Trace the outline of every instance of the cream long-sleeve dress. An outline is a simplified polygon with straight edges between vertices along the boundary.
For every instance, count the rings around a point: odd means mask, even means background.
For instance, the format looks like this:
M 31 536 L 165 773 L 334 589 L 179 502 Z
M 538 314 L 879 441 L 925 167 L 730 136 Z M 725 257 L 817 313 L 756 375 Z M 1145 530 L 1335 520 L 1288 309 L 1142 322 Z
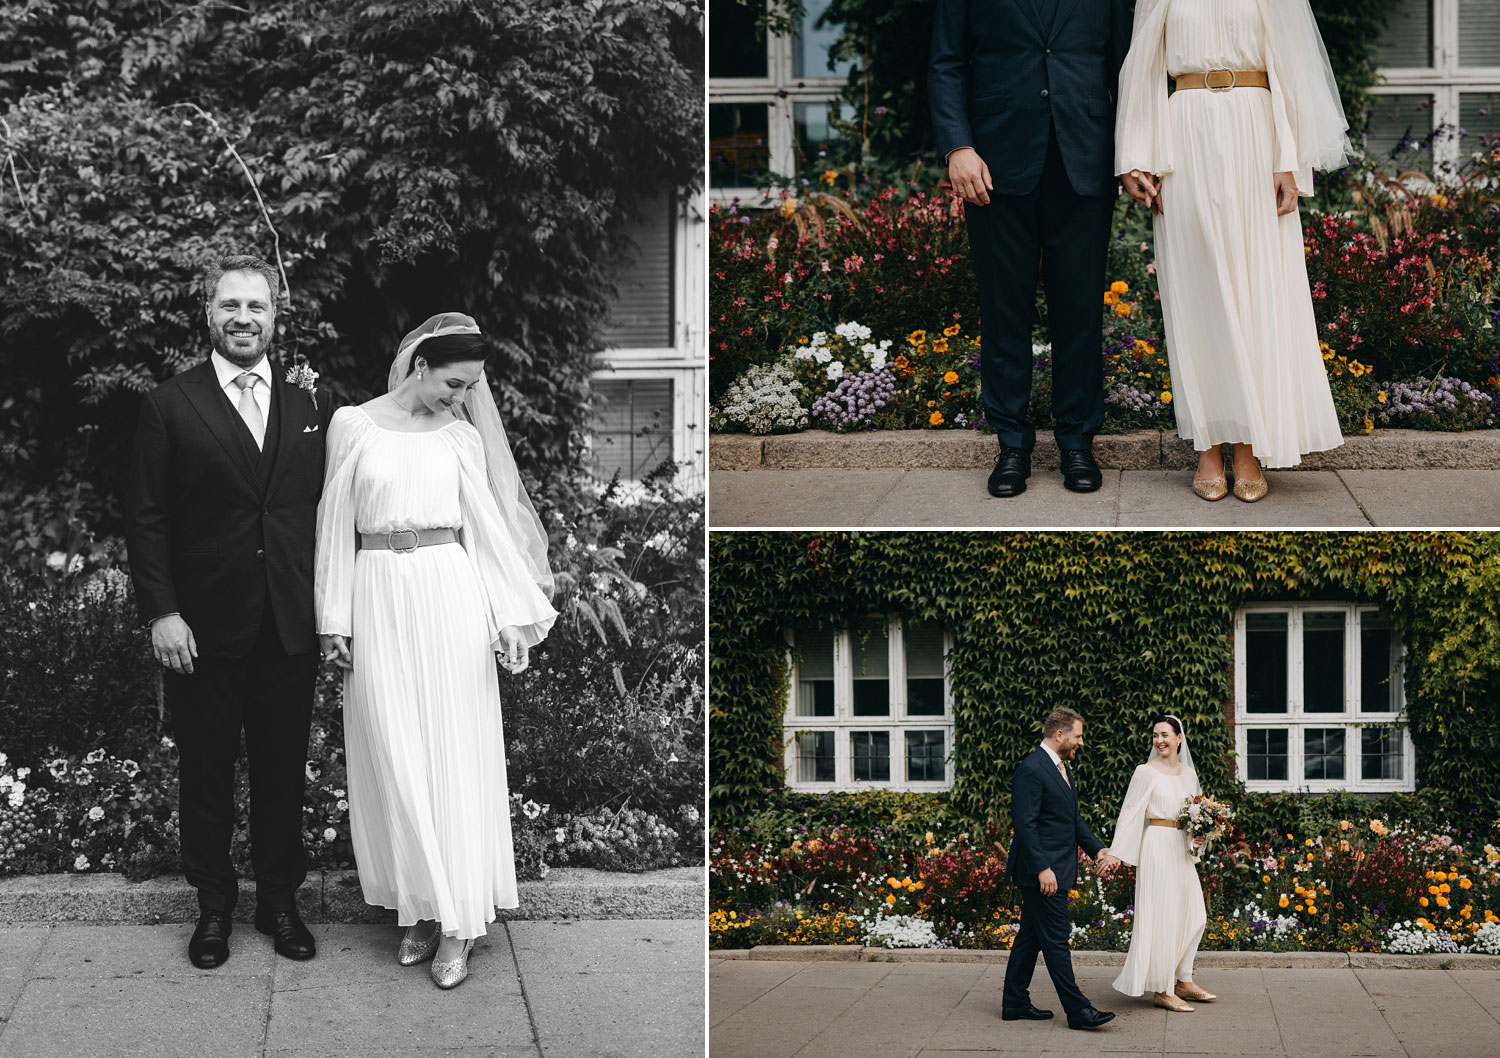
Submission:
M 325 486 L 320 506 L 314 580 L 318 632 L 352 637 L 353 670 L 344 679 L 344 713 L 351 839 L 365 901 L 397 910 L 400 925 L 438 919 L 446 935 L 466 939 L 484 935 L 498 908 L 518 907 L 497 669 L 493 650 L 500 628 L 516 625 L 530 645 L 540 640 L 557 617 L 504 530 L 486 481 L 482 440 L 472 425 L 458 420 L 430 433 L 400 432 L 380 427 L 361 408 L 338 409 L 330 425 Z M 355 550 L 355 534 L 442 527 L 460 528 L 461 541 L 411 550 Z
M 1121 108 L 1116 133 L 1116 172 L 1137 170 L 1162 176 L 1163 214 L 1153 217 L 1157 269 L 1178 430 L 1200 452 L 1224 442 L 1250 442 L 1263 467 L 1293 467 L 1305 453 L 1338 447 L 1342 437 L 1320 351 L 1307 274 L 1299 213 L 1277 218 L 1273 174 L 1292 171 L 1300 194 L 1312 194 L 1312 167 L 1300 164 L 1266 19 L 1279 17 L 1275 0 L 1140 0 L 1131 51 L 1121 72 Z M 1193 89 L 1167 94 L 1167 76 L 1212 70 L 1267 71 L 1271 88 Z
M 1148 818 L 1176 819 L 1185 800 L 1200 791 L 1196 774 L 1186 767 L 1176 777 L 1147 763 L 1135 769 L 1110 846 L 1111 853 L 1137 868 L 1131 941 L 1125 964 L 1112 987 L 1128 995 L 1173 991 L 1176 981 L 1191 981 L 1195 956 L 1206 925 L 1206 909 L 1193 851 L 1186 833 L 1179 829 L 1147 825 Z

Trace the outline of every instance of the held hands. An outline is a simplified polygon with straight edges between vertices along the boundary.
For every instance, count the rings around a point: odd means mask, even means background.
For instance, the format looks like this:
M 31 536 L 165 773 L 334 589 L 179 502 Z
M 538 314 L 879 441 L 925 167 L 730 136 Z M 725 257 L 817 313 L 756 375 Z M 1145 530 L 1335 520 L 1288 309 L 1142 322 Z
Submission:
M 341 635 L 325 635 L 319 634 L 320 651 L 324 662 L 333 661 L 338 667 L 347 670 L 352 670 L 352 638 L 347 638 Z
M 1151 174 L 1143 173 L 1139 170 L 1132 170 L 1122 175 L 1121 180 L 1127 193 L 1140 205 L 1149 207 L 1154 215 L 1163 213 L 1162 181 Z
M 518 674 L 526 670 L 529 663 L 529 654 L 527 646 L 522 639 L 518 627 L 508 626 L 500 631 L 498 642 L 499 646 L 497 652 L 500 657 L 500 663 L 509 673 Z
M 1123 861 L 1111 853 L 1108 849 L 1103 849 L 1097 858 L 1098 873 L 1103 879 L 1108 879 L 1123 865 Z
M 1278 217 L 1287 215 L 1296 211 L 1299 193 L 1292 172 L 1282 172 L 1274 174 L 1274 187 L 1276 196 L 1277 212 Z
M 155 619 L 151 626 L 152 651 L 156 660 L 166 668 L 180 675 L 192 674 L 194 670 L 193 660 L 198 654 L 192 631 L 180 615 L 174 614 Z
M 948 170 L 950 183 L 960 192 L 966 202 L 977 205 L 988 205 L 989 193 L 994 187 L 988 167 L 973 148 L 965 147 L 953 151 L 948 157 Z

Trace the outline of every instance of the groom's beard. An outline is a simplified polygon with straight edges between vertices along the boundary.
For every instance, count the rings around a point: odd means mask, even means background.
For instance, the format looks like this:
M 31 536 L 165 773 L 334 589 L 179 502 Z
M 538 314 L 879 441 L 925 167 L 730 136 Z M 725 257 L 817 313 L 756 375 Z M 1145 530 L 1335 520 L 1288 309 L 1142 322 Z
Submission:
M 263 357 L 268 356 L 272 341 L 272 328 L 261 327 L 250 352 L 244 351 L 243 347 L 237 348 L 226 333 L 230 325 L 210 322 L 210 337 L 214 350 L 235 366 L 244 369 L 253 368 Z

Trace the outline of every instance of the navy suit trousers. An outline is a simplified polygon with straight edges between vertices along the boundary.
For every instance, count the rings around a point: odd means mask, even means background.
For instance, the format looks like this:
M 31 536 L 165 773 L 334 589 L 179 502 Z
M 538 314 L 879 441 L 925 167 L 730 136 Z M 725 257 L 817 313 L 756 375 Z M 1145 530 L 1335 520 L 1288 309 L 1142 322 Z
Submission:
M 1023 1008 L 1030 1003 L 1029 988 L 1039 951 L 1044 957 L 1049 975 L 1066 1013 L 1072 1013 L 1089 1006 L 1089 1002 L 1078 987 L 1073 972 L 1069 945 L 1070 931 L 1067 890 L 1060 888 L 1051 896 L 1044 896 L 1038 886 L 1019 886 L 1022 896 L 1020 927 L 1010 952 L 1005 973 L 1002 1000 L 1003 1009 Z

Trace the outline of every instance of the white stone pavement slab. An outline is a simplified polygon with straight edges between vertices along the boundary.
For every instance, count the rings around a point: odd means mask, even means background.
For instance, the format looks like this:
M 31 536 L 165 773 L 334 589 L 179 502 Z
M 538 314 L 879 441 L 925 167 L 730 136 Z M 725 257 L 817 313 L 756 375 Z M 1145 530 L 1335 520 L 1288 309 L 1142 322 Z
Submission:
M 1490 1058 L 1500 1055 L 1500 964 L 1483 969 L 1440 969 L 1446 960 L 1424 959 L 1424 969 L 1352 969 L 1345 955 L 1343 967 L 1286 969 L 1271 965 L 1197 966 L 1194 978 L 1221 998 L 1185 1015 L 1155 1008 L 1148 997 L 1127 997 L 1112 991 L 1117 965 L 1074 959 L 1079 985 L 1098 1007 L 1116 1012 L 1116 1019 L 1098 1032 L 1068 1030 L 1043 964 L 1032 979 L 1032 1001 L 1058 1015 L 1045 1022 L 1000 1020 L 1001 962 L 940 963 L 916 961 L 764 961 L 753 951 L 745 959 L 711 959 L 709 972 L 710 1052 L 715 1058 L 858 1058 L 871 1055 L 917 1058 L 960 1058 L 967 1055 L 1211 1055 L 1217 1058 L 1404 1058 L 1409 1055 Z

